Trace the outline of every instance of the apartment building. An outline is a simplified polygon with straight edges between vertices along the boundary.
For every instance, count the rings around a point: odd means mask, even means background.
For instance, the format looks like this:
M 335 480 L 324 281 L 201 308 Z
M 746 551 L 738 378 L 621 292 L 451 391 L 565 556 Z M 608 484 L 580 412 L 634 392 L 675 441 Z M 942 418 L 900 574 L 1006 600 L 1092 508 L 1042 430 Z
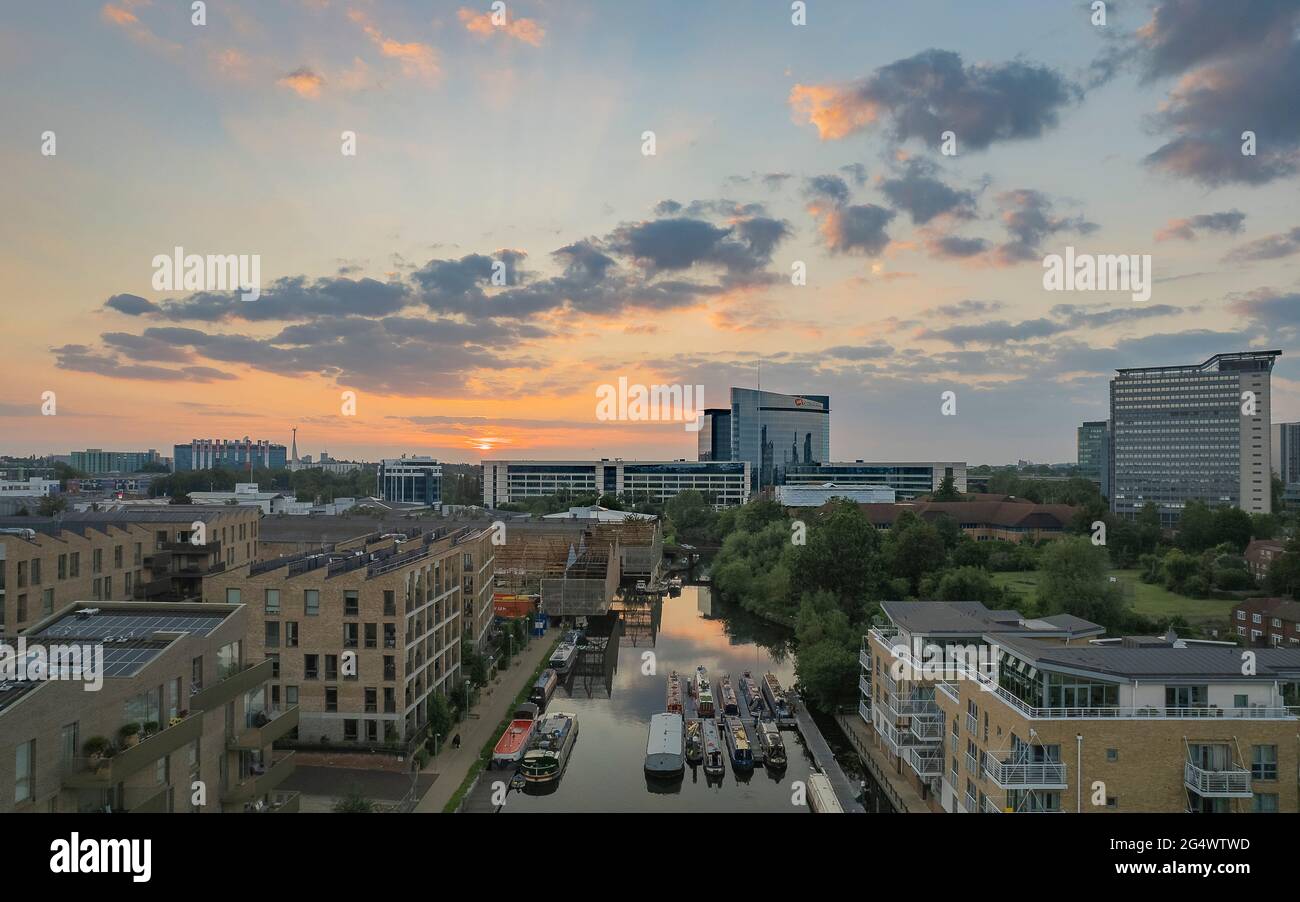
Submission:
M 298 810 L 298 795 L 277 789 L 294 768 L 293 752 L 273 752 L 272 743 L 298 725 L 296 708 L 271 705 L 267 691 L 271 663 L 250 664 L 244 653 L 245 605 L 126 602 L 76 602 L 33 624 L 23 635 L 29 656 L 38 646 L 52 655 L 59 646 L 98 648 L 102 654 L 102 686 L 87 692 L 86 673 L 59 667 L 60 678 L 9 678 L 0 683 L 0 760 L 13 764 L 10 776 L 0 781 L 0 812 L 289 812 Z
M 1237 635 L 1243 643 L 1253 647 L 1283 647 L 1300 648 L 1300 602 L 1285 598 L 1250 598 L 1239 602 L 1233 609 L 1233 624 Z
M 1261 583 L 1266 579 L 1274 561 L 1286 553 L 1286 543 L 1280 540 L 1268 539 L 1256 539 L 1249 542 L 1243 555 L 1252 578 Z
M 699 491 L 717 509 L 745 504 L 750 495 L 751 465 L 748 461 L 639 461 L 615 459 L 581 461 L 509 460 L 483 460 L 483 502 L 487 508 L 525 501 L 531 498 L 562 494 L 617 495 L 629 499 L 661 503 L 686 490 Z
M 202 581 L 216 571 L 255 559 L 259 521 L 258 511 L 247 508 L 219 508 L 175 505 L 144 509 L 66 514 L 59 518 L 14 517 L 0 520 L 0 635 L 13 635 L 73 601 L 121 601 L 135 599 L 162 601 L 196 600 L 202 597 Z
M 1251 513 L 1271 513 L 1271 371 L 1280 350 L 1218 354 L 1199 364 L 1120 369 L 1110 383 L 1110 502 L 1112 511 L 1131 518 L 1148 502 L 1156 504 L 1164 526 L 1175 526 L 1188 501 L 1199 500 L 1212 507 L 1227 504 Z
M 945 516 L 956 522 L 964 534 L 977 541 L 1030 542 L 1063 538 L 1078 509 L 1069 505 L 1039 504 L 1022 501 L 967 501 L 963 502 L 919 502 L 888 504 L 865 503 L 860 507 L 876 529 L 890 529 L 899 516 L 908 510 L 929 523 Z
M 449 693 L 461 680 L 461 639 L 467 637 L 481 646 L 492 623 L 495 559 L 490 530 L 465 528 L 422 531 L 417 527 L 404 534 L 372 535 L 344 550 L 313 552 L 226 569 L 204 584 L 206 601 L 249 605 L 246 644 L 251 659 L 272 662 L 271 704 L 301 707 L 299 742 L 368 746 L 415 743 L 427 723 L 429 699 L 434 692 Z
M 1099 626 L 1066 615 L 1027 621 L 1014 611 L 990 611 L 977 603 L 888 602 L 881 606 L 889 622 L 863 638 L 859 711 L 899 775 L 918 788 L 936 811 L 969 813 L 1036 812 L 1234 812 L 1299 811 L 1297 728 L 1300 722 L 1300 649 L 1262 649 L 1247 658 L 1237 646 L 1180 640 L 1175 636 L 1101 639 Z

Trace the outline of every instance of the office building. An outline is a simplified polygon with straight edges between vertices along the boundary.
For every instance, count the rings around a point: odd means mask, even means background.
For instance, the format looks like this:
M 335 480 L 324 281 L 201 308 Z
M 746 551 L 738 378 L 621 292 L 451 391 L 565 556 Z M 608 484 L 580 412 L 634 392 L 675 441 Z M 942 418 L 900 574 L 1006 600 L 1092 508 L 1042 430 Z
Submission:
M 826 483 L 821 485 L 805 484 L 797 484 L 777 486 L 774 493 L 776 502 L 786 507 L 820 507 L 836 499 L 846 500 L 862 504 L 893 504 L 896 499 L 896 492 L 889 487 L 874 485 L 853 485 L 843 486 L 832 483 Z
M 1111 430 L 1111 511 L 1131 518 L 1148 502 L 1156 504 L 1164 526 L 1175 525 L 1187 503 L 1196 499 L 1213 507 L 1227 504 L 1251 513 L 1271 513 L 1270 375 L 1280 350 L 1218 354 L 1199 364 L 1121 369 L 1110 382 Z
M 292 812 L 298 809 L 298 795 L 277 789 L 294 770 L 293 752 L 273 752 L 273 743 L 297 727 L 297 708 L 271 705 L 267 691 L 271 662 L 250 666 L 243 640 L 249 610 L 243 605 L 76 602 L 30 626 L 24 636 L 29 651 L 39 646 L 49 655 L 73 647 L 99 649 L 103 656 L 102 687 L 86 692 L 86 673 L 62 668 L 60 679 L 9 679 L 0 684 L 0 757 L 12 767 L 12 778 L 0 782 L 0 812 Z M 204 787 L 196 805 L 195 783 Z
M 909 512 L 928 522 L 934 522 L 945 517 L 957 523 L 963 533 L 976 541 L 1031 542 L 1056 539 L 1064 536 L 1079 508 L 1056 504 L 1038 504 L 1018 499 L 1001 501 L 983 500 L 956 502 L 934 502 L 920 501 L 889 504 L 862 504 L 863 513 L 876 529 L 888 530 L 904 512 Z
M 701 461 L 715 461 L 730 460 L 732 455 L 731 438 L 731 410 L 727 408 L 710 408 L 703 411 L 700 431 L 697 437 L 697 459 Z
M 196 439 L 188 444 L 174 446 L 173 469 L 178 472 L 219 468 L 238 470 L 261 469 L 285 469 L 287 464 L 287 452 L 285 446 L 265 441 L 254 441 L 246 438 L 241 440 L 210 440 Z
M 495 560 L 490 530 L 472 529 L 422 531 L 417 527 L 400 534 L 370 535 L 355 543 L 225 570 L 205 586 L 206 601 L 248 605 L 247 650 L 253 660 L 272 660 L 271 704 L 301 707 L 300 736 L 304 743 L 369 746 L 399 742 L 414 747 L 428 722 L 428 703 L 432 692 L 447 694 L 462 681 L 460 644 L 463 637 L 482 647 L 492 622 Z
M 490 508 L 538 497 L 558 495 L 615 495 L 630 502 L 643 501 L 663 503 L 682 491 L 697 490 L 717 509 L 744 504 L 748 500 L 751 469 L 748 461 L 626 461 L 618 458 L 586 461 L 483 460 L 483 505 Z
M 141 471 L 145 466 L 161 464 L 163 460 L 156 450 L 152 449 L 144 452 L 125 452 L 105 451 L 101 449 L 89 449 L 85 451 L 71 451 L 71 468 L 90 475 L 110 474 L 117 473 L 128 474 Z
M 255 559 L 259 515 L 255 509 L 235 507 L 198 507 L 177 505 L 115 511 L 67 513 L 57 518 L 17 517 L 0 520 L 0 631 L 10 636 L 75 601 L 181 601 L 201 599 L 204 580 L 219 569 Z M 205 531 L 198 544 L 192 542 L 197 524 Z
M 1272 423 L 1271 436 L 1271 455 L 1273 472 L 1287 485 L 1300 483 L 1300 423 Z
M 1028 620 L 1015 611 L 991 611 L 977 602 L 883 602 L 886 624 L 864 636 L 860 657 L 859 712 L 888 767 L 886 780 L 905 779 L 934 811 L 974 813 L 1063 812 L 1260 812 L 1300 810 L 1295 776 L 1300 757 L 1295 737 L 1300 721 L 1300 648 L 1259 650 L 1254 669 L 1245 674 L 1239 647 L 1180 639 L 1175 635 L 1101 639 L 1102 627 L 1066 614 Z
M 0 497 L 25 497 L 35 499 L 57 494 L 59 490 L 59 481 L 55 480 L 36 477 L 30 477 L 24 480 L 6 480 L 0 481 Z
M 405 457 L 397 459 L 385 459 L 380 462 L 377 477 L 377 495 L 385 502 L 437 506 L 441 505 L 442 467 L 436 460 L 428 457 Z
M 751 488 L 758 489 L 781 484 L 786 467 L 824 463 L 830 459 L 830 412 L 829 395 L 791 395 L 759 390 L 732 387 L 731 392 L 731 459 L 748 463 L 750 467 Z
M 1109 475 L 1110 433 L 1108 421 L 1083 422 L 1077 429 L 1077 465 L 1081 476 L 1097 483 L 1100 487 L 1102 497 L 1109 497 Z
M 967 490 L 967 466 L 965 462 L 878 462 L 857 460 L 853 462 L 827 463 L 808 465 L 801 464 L 785 468 L 781 485 L 818 485 L 831 482 L 838 486 L 878 485 L 893 489 L 899 499 L 910 499 L 938 491 L 946 477 L 951 477 L 956 491 L 964 494 Z

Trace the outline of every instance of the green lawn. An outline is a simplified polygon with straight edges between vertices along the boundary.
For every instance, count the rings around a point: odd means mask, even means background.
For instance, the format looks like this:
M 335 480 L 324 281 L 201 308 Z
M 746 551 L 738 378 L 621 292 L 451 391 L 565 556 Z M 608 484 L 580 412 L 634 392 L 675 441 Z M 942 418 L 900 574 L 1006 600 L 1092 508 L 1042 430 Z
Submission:
M 1192 624 L 1215 625 L 1227 626 L 1233 602 L 1228 600 L 1190 598 L 1170 591 L 1161 586 L 1143 583 L 1137 570 L 1116 570 L 1111 573 L 1119 582 L 1127 599 L 1132 603 L 1137 613 L 1156 619 L 1180 615 Z M 992 574 L 995 584 L 1010 588 L 1026 600 L 1035 596 L 1040 575 L 1039 571 L 996 573 Z

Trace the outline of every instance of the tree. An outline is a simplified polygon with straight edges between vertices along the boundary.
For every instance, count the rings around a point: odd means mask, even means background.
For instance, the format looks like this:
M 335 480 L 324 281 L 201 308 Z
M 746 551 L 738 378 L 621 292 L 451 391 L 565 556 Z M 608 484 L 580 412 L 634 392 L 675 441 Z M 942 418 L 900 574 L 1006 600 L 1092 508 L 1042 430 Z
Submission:
M 963 495 L 956 490 L 954 480 L 951 475 L 945 475 L 941 481 L 940 487 L 931 496 L 931 501 L 942 502 L 954 502 L 963 500 Z
M 909 511 L 904 511 L 894 522 L 884 544 L 884 555 L 888 572 L 891 576 L 908 578 L 914 593 L 918 590 L 921 577 L 927 572 L 943 569 L 946 561 L 946 548 L 938 530 Z
M 1250 541 L 1254 525 L 1250 515 L 1239 508 L 1224 505 L 1214 510 L 1214 544 L 1228 543 L 1239 553 L 1245 550 Z
M 823 710 L 829 710 L 855 693 L 859 665 L 856 651 L 863 629 L 854 627 L 833 593 L 822 591 L 805 594 L 800 606 L 795 629 L 799 650 L 796 662 L 796 672 L 803 695 Z
M 39 516 L 46 517 L 51 517 L 67 509 L 67 500 L 61 496 L 55 495 L 46 495 L 39 501 L 37 512 Z
M 376 810 L 374 802 L 365 796 L 358 790 L 354 789 L 337 799 L 332 807 L 333 811 L 337 813 L 372 813 Z
M 1201 501 L 1189 501 L 1186 506 L 1179 520 L 1177 533 L 1179 546 L 1185 551 L 1195 553 L 1217 544 L 1216 535 L 1215 514 Z
M 1042 575 L 1038 587 L 1037 599 L 1041 610 L 1048 614 L 1066 613 L 1086 619 L 1112 629 L 1123 629 L 1128 613 L 1118 586 L 1109 582 L 1109 556 L 1105 549 L 1082 537 L 1066 537 L 1052 543 L 1043 551 L 1040 564 Z
M 446 696 L 441 692 L 435 692 L 430 696 L 427 706 L 428 719 L 431 735 L 440 735 L 445 739 L 453 724 L 453 716 L 451 707 Z
M 1004 594 L 1001 588 L 994 584 L 988 572 L 980 568 L 967 566 L 948 571 L 940 577 L 935 595 L 938 600 L 949 601 L 979 601 L 988 606 L 993 606 L 1003 601 Z
M 836 597 L 844 610 L 854 611 L 864 599 L 875 596 L 879 573 L 877 554 L 880 544 L 878 533 L 857 504 L 851 501 L 837 500 L 832 502 L 831 507 L 809 526 L 805 545 L 793 547 L 790 572 L 793 586 L 804 592 L 825 591 Z

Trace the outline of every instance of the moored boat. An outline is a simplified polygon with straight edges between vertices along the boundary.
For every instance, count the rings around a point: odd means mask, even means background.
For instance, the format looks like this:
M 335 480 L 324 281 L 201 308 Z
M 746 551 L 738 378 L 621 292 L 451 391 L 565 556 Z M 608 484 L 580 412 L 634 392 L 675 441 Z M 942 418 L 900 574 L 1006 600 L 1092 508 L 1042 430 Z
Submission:
M 724 760 L 725 756 L 716 721 L 712 719 L 702 720 L 702 727 L 704 748 L 703 759 L 704 770 L 707 776 L 720 776 L 724 774 L 725 770 Z
M 666 712 L 680 715 L 684 714 L 680 677 L 675 670 L 670 673 L 667 683 Z
M 695 687 L 695 694 L 698 712 L 701 717 L 712 718 L 715 714 L 715 706 L 711 686 L 707 676 L 707 669 L 699 665 L 696 672 Z
M 748 735 L 739 717 L 730 716 L 725 718 L 723 730 L 733 765 L 738 770 L 751 770 L 754 764 L 753 753 Z
M 703 722 L 697 719 L 692 719 L 686 723 L 686 759 L 689 764 L 696 765 L 704 761 L 705 749 Z
M 682 775 L 685 763 L 685 744 L 682 715 L 675 713 L 660 713 L 652 715 L 649 728 L 644 766 L 645 773 L 650 776 L 669 778 Z
M 762 685 L 762 690 L 767 702 L 778 721 L 785 721 L 794 717 L 793 707 L 789 702 L 775 675 L 769 672 L 765 674 Z
M 558 676 L 555 670 L 548 668 L 542 672 L 530 693 L 529 701 L 536 706 L 542 711 L 551 698 L 558 683 Z
M 494 747 L 491 762 L 493 766 L 506 767 L 515 765 L 522 759 L 534 734 L 537 724 L 538 706 L 531 703 L 524 703 L 519 706 L 506 729 Z
M 737 696 L 732 684 L 729 676 L 724 676 L 719 684 L 719 693 L 724 715 L 732 716 L 739 714 L 739 705 Z
M 844 813 L 843 807 L 839 803 L 830 780 L 824 772 L 814 771 L 809 776 L 807 782 L 807 800 L 812 811 L 819 814 L 836 813 Z
M 552 713 L 543 718 L 536 728 L 531 746 L 524 755 L 519 769 L 528 783 L 548 783 L 559 779 L 571 751 L 578 731 L 577 715 L 570 713 Z
M 771 770 L 778 770 L 785 767 L 787 763 L 787 755 L 779 728 L 775 722 L 770 720 L 765 720 L 760 722 L 759 731 L 759 740 L 763 753 L 763 764 Z
M 548 661 L 548 667 L 558 674 L 565 674 L 573 667 L 577 654 L 577 643 L 570 640 L 570 636 L 576 634 L 566 633 Z
M 740 689 L 751 713 L 763 713 L 764 703 L 758 685 L 752 677 L 750 671 L 745 670 L 740 680 Z

